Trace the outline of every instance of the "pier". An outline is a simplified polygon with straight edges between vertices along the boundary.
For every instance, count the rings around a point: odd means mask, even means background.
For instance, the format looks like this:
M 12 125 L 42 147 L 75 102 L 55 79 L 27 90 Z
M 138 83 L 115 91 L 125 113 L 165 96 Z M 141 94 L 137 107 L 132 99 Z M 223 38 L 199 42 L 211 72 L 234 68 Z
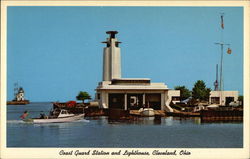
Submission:
M 162 117 L 166 116 L 165 111 L 161 110 L 154 110 L 155 117 L 156 116 L 161 116 Z M 140 112 L 137 110 L 130 110 L 130 115 L 137 116 L 141 116 Z
M 183 117 L 200 117 L 200 113 L 198 112 L 187 112 L 181 111 L 174 109 L 174 111 L 172 112 L 166 112 L 167 117 L 168 116 Z

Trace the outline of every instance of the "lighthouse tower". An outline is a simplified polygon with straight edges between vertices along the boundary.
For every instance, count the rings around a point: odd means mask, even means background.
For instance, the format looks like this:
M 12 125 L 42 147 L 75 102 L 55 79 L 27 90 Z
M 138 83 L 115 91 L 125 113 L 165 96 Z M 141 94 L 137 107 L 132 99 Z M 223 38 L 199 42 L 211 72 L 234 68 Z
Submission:
M 22 87 L 20 87 L 17 94 L 16 95 L 16 101 L 24 101 L 25 100 L 24 97 L 24 91 Z
M 150 78 L 121 78 L 121 58 L 119 44 L 120 43 L 115 36 L 119 32 L 115 31 L 109 31 L 105 32 L 110 35 L 105 42 L 106 46 L 103 51 L 103 79 L 98 85 L 96 89 L 96 100 L 100 108 L 105 109 L 115 110 L 115 113 L 117 113 L 116 111 L 126 110 L 126 114 L 130 110 L 137 110 L 146 106 L 155 110 L 165 110 L 169 112 L 173 112 L 173 109 L 169 105 L 171 101 L 180 101 L 175 98 L 180 95 L 180 90 L 169 90 L 165 83 L 152 83 Z
M 106 43 L 106 46 L 103 51 L 103 81 L 110 81 L 113 79 L 117 79 L 121 78 L 121 61 L 119 43 L 120 43 L 115 36 L 118 32 L 116 31 L 107 31 L 106 33 L 110 35 L 110 36 L 111 37 L 107 38 L 107 41 L 101 43 Z

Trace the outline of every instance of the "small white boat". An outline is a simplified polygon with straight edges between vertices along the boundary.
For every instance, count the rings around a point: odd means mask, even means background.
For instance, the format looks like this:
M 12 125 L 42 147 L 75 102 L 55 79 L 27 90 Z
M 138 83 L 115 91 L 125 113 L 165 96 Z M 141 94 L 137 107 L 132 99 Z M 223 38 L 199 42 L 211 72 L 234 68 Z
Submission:
M 154 116 L 155 115 L 154 110 L 155 109 L 149 108 L 141 108 L 140 110 L 139 108 L 139 113 L 143 116 L 148 116 L 146 117 Z
M 218 108 L 220 106 L 217 104 L 210 104 L 212 105 L 208 105 L 207 108 Z
M 70 122 L 82 119 L 83 118 L 85 114 L 78 114 L 78 115 L 70 113 L 66 110 L 62 109 L 63 110 L 58 110 L 61 112 L 55 111 L 53 111 L 52 114 L 54 115 L 50 116 L 44 116 L 44 118 L 34 118 L 26 119 L 22 120 L 25 122 L 38 123 L 57 123 Z

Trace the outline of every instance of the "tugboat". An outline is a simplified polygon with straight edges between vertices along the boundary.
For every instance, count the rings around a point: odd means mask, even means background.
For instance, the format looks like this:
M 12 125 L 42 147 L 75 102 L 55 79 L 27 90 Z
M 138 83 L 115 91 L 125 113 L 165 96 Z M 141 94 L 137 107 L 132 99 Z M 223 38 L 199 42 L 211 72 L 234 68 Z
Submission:
M 10 101 L 7 101 L 7 105 L 25 105 L 30 103 L 29 100 L 25 100 L 24 95 L 24 89 L 22 87 L 18 87 L 18 84 L 16 83 L 13 85 L 15 86 L 14 89 L 14 98 L 15 96 L 14 100 Z

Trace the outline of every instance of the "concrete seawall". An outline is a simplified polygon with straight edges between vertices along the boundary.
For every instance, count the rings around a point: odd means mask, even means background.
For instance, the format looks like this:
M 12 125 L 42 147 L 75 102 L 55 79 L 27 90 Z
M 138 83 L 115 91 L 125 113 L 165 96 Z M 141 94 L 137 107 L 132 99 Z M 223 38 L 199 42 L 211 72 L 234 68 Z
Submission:
M 201 121 L 205 122 L 208 121 L 206 122 L 219 121 L 243 121 L 243 110 L 202 110 L 201 113 Z

